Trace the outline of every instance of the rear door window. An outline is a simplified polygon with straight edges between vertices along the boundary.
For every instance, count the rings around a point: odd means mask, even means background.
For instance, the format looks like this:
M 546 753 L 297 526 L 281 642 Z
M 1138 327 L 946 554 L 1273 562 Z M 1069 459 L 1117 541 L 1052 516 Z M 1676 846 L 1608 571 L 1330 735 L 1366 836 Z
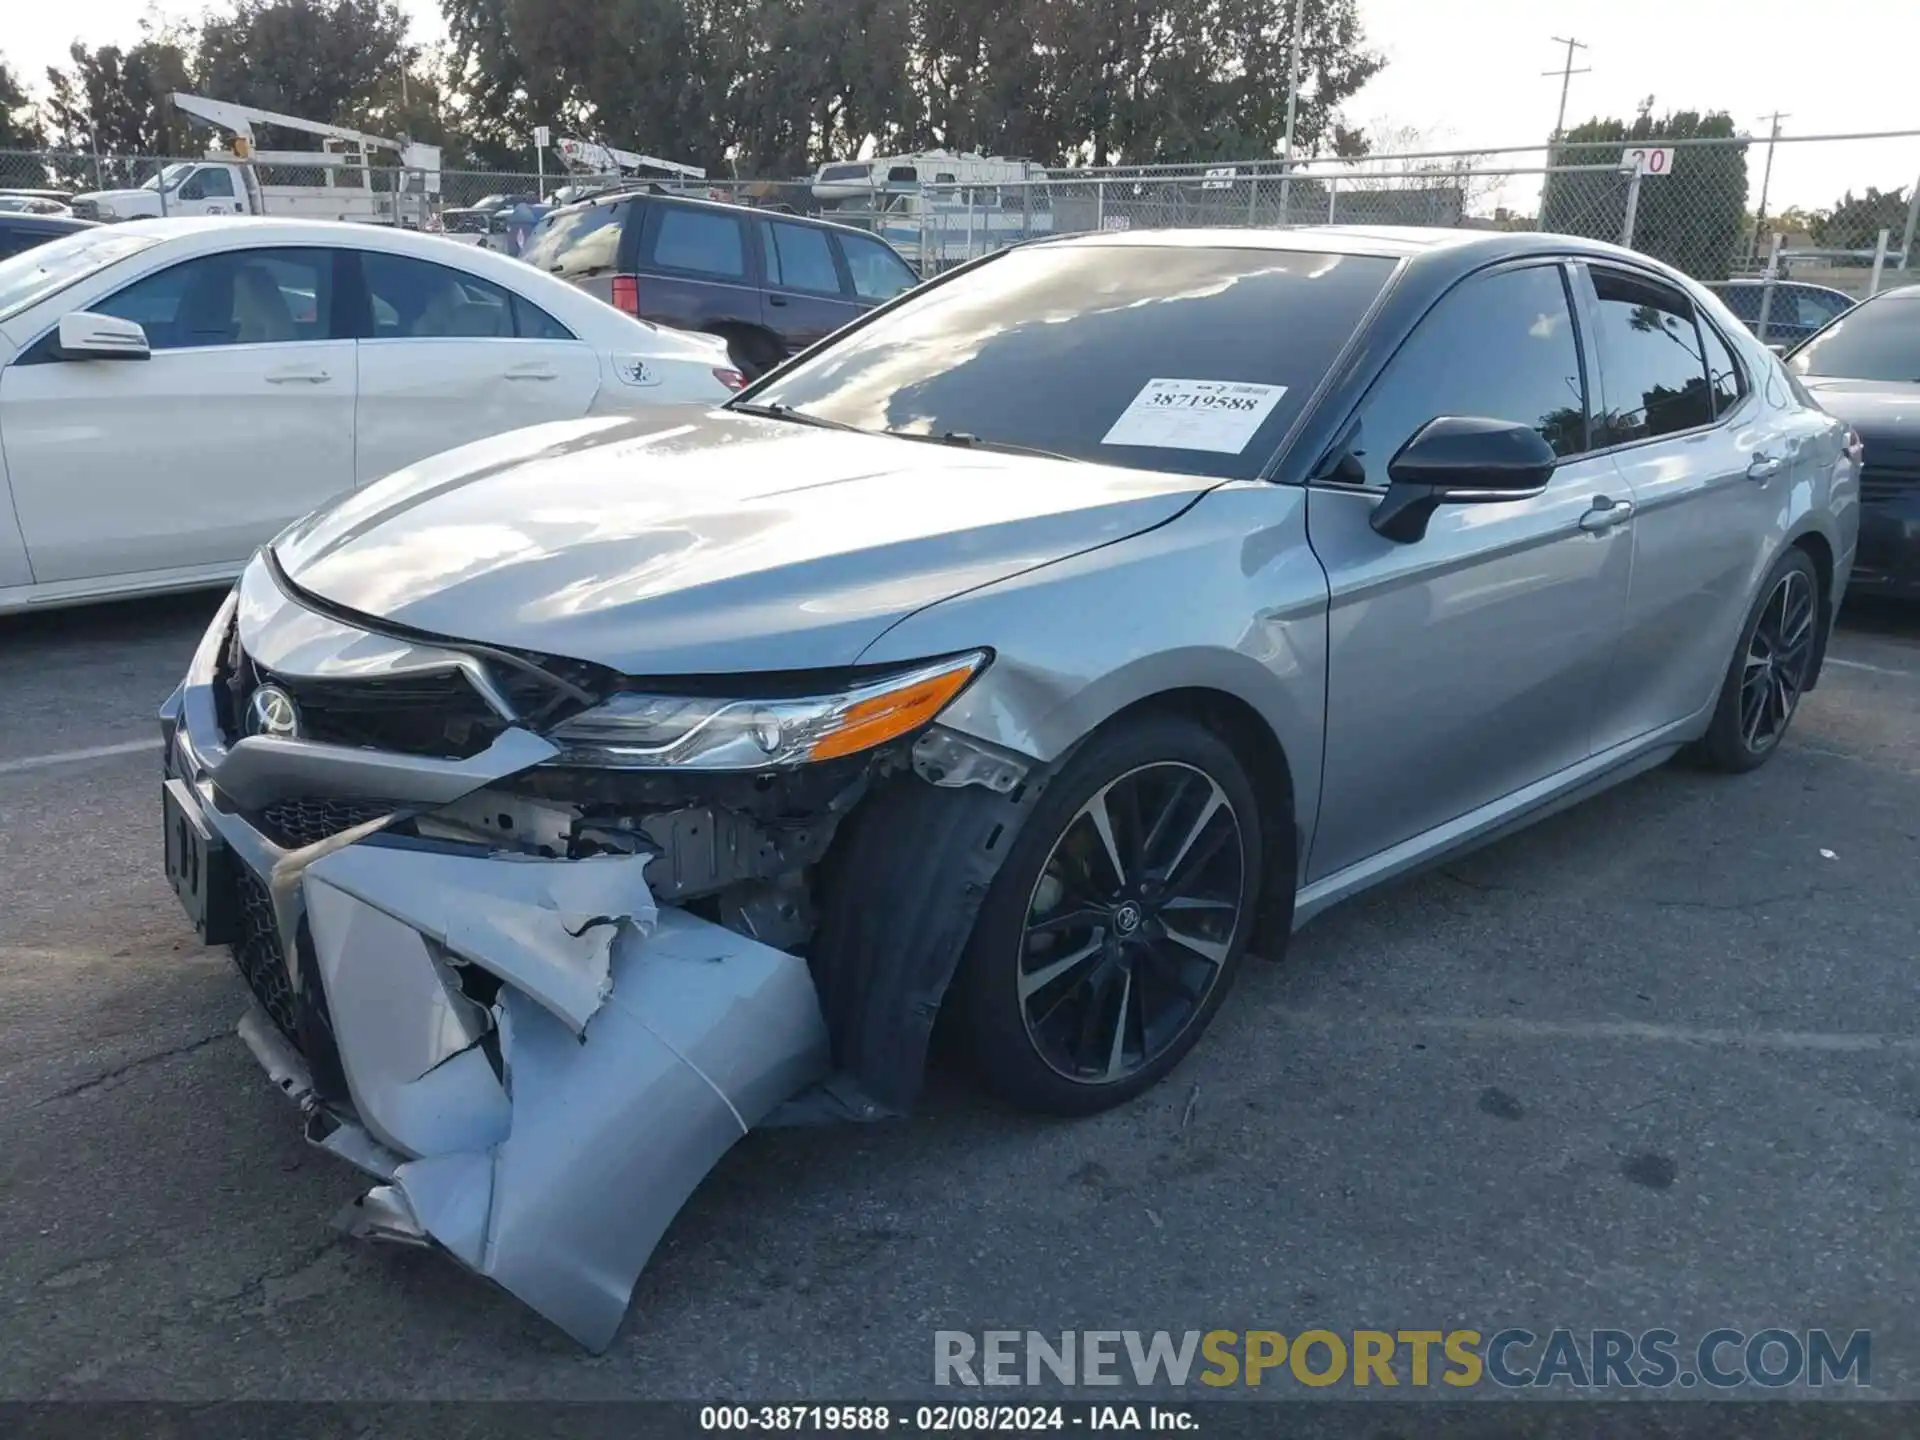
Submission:
M 1598 444 L 1611 445 L 1670 435 L 1710 424 L 1715 414 L 1705 355 L 1691 302 L 1680 292 L 1634 273 L 1595 267 L 1590 271 L 1598 301 L 1597 328 L 1605 403 L 1598 418 Z
M 747 274 L 743 231 L 739 218 L 721 211 L 698 210 L 674 205 L 661 205 L 653 245 L 653 264 L 660 268 L 719 279 L 743 281 Z
M 615 204 L 589 205 L 577 210 L 551 215 L 535 232 L 519 258 L 534 267 L 570 280 L 591 276 L 616 269 L 623 226 L 631 207 L 629 202 Z
M 781 287 L 822 294 L 837 295 L 842 291 L 827 232 L 816 228 L 773 221 L 766 227 L 769 235 L 768 274 L 770 282 Z

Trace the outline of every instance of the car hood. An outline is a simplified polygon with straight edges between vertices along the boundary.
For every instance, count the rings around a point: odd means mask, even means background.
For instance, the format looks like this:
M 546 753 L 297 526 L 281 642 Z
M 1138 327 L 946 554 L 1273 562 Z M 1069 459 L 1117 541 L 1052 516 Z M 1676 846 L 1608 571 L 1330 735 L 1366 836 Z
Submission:
M 1913 459 L 1920 459 L 1920 383 L 1873 381 L 1838 378 L 1802 376 L 1801 381 L 1824 410 L 1851 425 L 1867 447 L 1869 464 L 1891 452 L 1903 452 Z
M 892 624 L 921 607 L 1168 522 L 1216 480 L 981 451 L 836 431 L 694 407 L 661 408 L 636 416 L 597 417 L 518 430 L 437 456 L 350 495 L 288 530 L 272 547 L 282 569 L 298 587 L 346 609 L 434 634 L 586 660 L 640 676 L 848 666 Z
M 157 192 L 137 189 L 88 192 L 75 196 L 75 203 L 84 202 L 107 206 L 122 212 L 143 207 L 150 209 L 157 215 L 159 207 L 159 198 Z

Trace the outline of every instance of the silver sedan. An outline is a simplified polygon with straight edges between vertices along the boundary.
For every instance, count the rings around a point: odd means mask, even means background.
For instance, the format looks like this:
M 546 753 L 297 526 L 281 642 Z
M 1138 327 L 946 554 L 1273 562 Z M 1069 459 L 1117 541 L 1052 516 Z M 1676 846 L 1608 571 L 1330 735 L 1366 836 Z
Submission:
M 1043 242 L 975 263 L 886 305 L 719 407 L 595 419 L 507 435 L 405 469 L 295 526 L 256 557 L 166 710 L 168 871 L 206 940 L 230 944 L 256 1000 L 242 1031 L 275 1078 L 308 1107 L 311 1138 L 374 1174 L 361 1232 L 441 1246 L 594 1345 L 606 1344 L 654 1240 L 715 1157 L 752 1124 L 904 1113 L 917 1095 L 932 1025 L 946 1013 L 984 1082 L 1020 1105 L 1072 1115 L 1120 1103 L 1161 1079 L 1199 1039 L 1249 951 L 1278 958 L 1295 928 L 1340 899 L 1518 826 L 1685 751 L 1725 772 L 1763 765 L 1815 681 L 1854 558 L 1860 446 L 1703 287 L 1640 255 L 1561 236 L 1337 229 L 1135 234 Z

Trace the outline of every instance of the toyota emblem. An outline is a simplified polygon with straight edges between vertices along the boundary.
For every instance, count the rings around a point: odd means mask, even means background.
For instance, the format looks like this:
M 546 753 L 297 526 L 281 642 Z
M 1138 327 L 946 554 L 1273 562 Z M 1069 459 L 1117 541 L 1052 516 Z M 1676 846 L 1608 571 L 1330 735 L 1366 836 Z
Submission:
M 248 735 L 287 739 L 296 738 L 299 732 L 298 712 L 291 695 L 276 685 L 263 685 L 254 691 L 248 703 L 245 728 Z

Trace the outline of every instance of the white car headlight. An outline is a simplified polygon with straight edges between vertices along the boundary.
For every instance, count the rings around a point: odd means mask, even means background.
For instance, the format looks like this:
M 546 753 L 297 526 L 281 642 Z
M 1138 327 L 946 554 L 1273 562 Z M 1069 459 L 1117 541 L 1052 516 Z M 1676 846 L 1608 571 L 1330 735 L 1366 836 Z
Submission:
M 988 663 L 988 651 L 975 651 L 902 670 L 831 693 L 797 698 L 736 698 L 624 692 L 556 727 L 548 737 L 564 751 L 559 762 L 625 769 L 759 770 L 789 767 L 859 753 L 916 730 L 933 720 Z

